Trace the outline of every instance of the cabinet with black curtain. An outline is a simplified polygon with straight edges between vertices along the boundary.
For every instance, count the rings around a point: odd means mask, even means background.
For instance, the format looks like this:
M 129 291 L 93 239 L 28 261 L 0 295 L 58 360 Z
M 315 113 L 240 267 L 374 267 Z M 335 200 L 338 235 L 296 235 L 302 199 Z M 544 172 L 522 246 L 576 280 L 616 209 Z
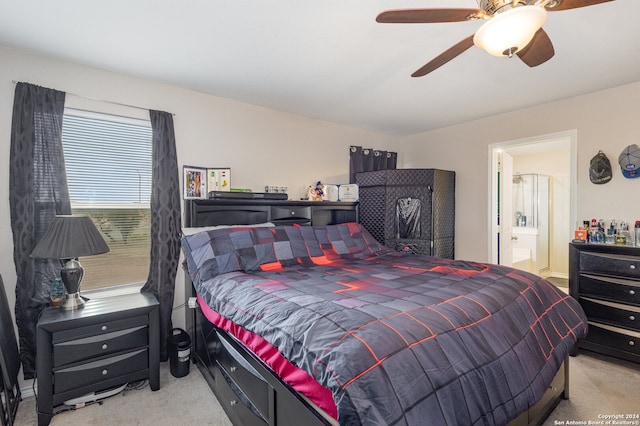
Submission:
M 435 169 L 396 169 L 356 173 L 356 182 L 359 186 L 360 208 L 359 222 L 382 244 L 395 250 L 418 254 L 424 254 L 454 259 L 455 186 L 455 172 Z

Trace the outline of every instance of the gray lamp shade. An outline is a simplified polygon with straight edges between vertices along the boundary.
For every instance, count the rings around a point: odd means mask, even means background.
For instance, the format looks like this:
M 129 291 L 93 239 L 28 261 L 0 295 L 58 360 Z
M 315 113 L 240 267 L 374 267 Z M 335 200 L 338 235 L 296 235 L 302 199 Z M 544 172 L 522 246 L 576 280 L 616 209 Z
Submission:
M 38 243 L 31 254 L 31 258 L 57 259 L 72 259 L 80 257 L 100 254 L 109 252 L 109 248 L 91 219 L 85 216 L 61 215 L 54 218 L 42 239 Z

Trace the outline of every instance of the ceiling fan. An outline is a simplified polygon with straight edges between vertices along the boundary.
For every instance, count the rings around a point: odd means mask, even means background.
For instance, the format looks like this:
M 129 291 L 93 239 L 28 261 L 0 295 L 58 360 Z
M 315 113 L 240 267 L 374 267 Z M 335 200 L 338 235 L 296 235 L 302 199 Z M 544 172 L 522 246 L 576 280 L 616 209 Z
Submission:
M 494 56 L 503 56 L 512 57 L 515 53 L 528 67 L 535 67 L 551 59 L 555 52 L 550 38 L 542 28 L 547 11 L 559 11 L 578 8 L 608 2 L 614 0 L 477 0 L 479 8 L 441 8 L 388 10 L 379 14 L 375 20 L 380 23 L 437 23 L 482 20 L 486 21 L 477 32 L 454 45 L 413 73 L 412 77 L 423 76 L 435 70 L 461 54 L 474 45 L 478 46 Z

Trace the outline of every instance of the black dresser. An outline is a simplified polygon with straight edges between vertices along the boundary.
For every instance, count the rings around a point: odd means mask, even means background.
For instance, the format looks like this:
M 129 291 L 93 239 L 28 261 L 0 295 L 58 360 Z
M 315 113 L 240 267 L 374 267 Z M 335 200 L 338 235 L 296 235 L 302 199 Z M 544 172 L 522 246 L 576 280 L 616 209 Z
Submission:
M 585 311 L 589 320 L 589 329 L 587 337 L 579 342 L 578 347 L 640 363 L 640 247 L 581 243 L 570 243 L 570 269 L 569 284 L 571 296 L 578 300 Z

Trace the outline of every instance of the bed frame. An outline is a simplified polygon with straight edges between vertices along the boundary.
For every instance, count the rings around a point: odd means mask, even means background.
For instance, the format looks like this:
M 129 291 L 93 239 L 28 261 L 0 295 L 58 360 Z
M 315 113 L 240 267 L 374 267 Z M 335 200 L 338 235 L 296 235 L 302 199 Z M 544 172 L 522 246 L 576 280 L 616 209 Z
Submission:
M 281 380 L 267 365 L 237 342 L 231 335 L 209 323 L 199 308 L 186 309 L 186 328 L 192 340 L 191 357 L 203 375 L 233 424 L 239 426 L 268 425 L 272 426 L 323 425 L 337 425 L 336 421 L 328 416 L 307 399 Z M 243 225 L 267 222 L 321 226 L 358 220 L 358 203 L 277 201 L 260 199 L 214 199 L 210 200 L 185 200 L 185 227 L 197 227 L 238 224 Z M 569 399 L 569 370 L 567 358 L 558 372 L 546 393 L 538 403 L 509 423 L 509 426 L 538 425 L 544 421 L 562 399 Z M 188 276 L 185 272 L 185 300 L 195 296 L 195 291 Z

